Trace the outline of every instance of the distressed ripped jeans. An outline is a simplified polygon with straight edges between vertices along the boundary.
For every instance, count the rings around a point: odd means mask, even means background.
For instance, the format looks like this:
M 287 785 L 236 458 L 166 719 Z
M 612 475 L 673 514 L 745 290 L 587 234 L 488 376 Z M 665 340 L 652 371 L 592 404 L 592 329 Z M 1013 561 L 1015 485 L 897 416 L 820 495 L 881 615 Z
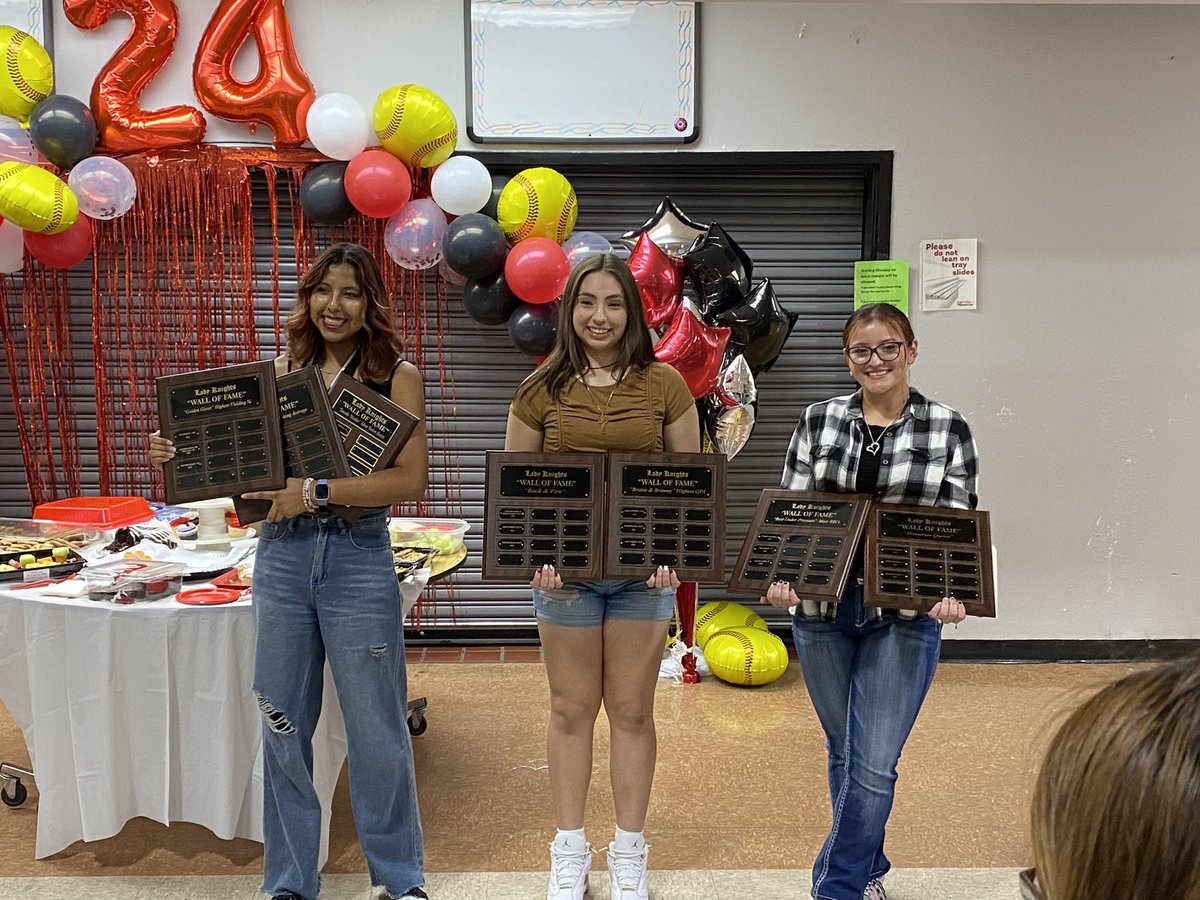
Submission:
M 407 717 L 407 693 L 400 591 L 392 566 L 385 510 L 368 512 L 352 526 L 340 519 L 301 516 L 279 523 L 264 523 L 256 556 L 253 590 L 256 629 L 255 692 L 263 714 L 264 852 L 264 892 L 271 896 L 290 891 L 307 900 L 315 900 L 319 890 L 320 803 L 312 781 L 312 736 L 321 710 L 324 664 L 328 658 L 346 725 L 350 790 L 355 824 L 373 882 L 395 898 L 424 883 L 423 846 Z

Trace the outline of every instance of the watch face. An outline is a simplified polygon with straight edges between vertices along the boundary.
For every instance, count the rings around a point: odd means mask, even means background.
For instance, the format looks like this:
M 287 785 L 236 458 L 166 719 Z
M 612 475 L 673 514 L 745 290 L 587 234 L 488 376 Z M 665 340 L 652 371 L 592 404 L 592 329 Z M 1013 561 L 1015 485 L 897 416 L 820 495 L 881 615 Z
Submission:
M 315 498 L 317 502 L 323 504 L 328 502 L 329 494 L 329 486 L 327 481 L 321 480 L 316 483 L 315 488 Z

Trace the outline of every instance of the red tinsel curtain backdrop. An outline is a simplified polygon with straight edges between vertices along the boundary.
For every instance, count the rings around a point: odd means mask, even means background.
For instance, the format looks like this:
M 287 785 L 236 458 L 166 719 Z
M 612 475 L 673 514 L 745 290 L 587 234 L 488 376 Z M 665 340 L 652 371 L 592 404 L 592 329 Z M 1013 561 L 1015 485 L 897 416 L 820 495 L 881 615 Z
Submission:
M 439 277 L 400 268 L 390 261 L 383 246 L 383 220 L 354 216 L 345 226 L 328 228 L 307 223 L 297 198 L 299 179 L 320 160 L 309 151 L 203 146 L 196 150 L 123 156 L 138 183 L 139 199 L 132 210 L 116 220 L 94 222 L 95 245 L 91 260 L 91 372 L 76 362 L 71 334 L 86 324 L 72 319 L 71 288 L 78 297 L 86 271 L 50 270 L 27 258 L 23 274 L 0 278 L 0 327 L 31 505 L 80 494 L 84 455 L 79 437 L 94 428 L 100 494 L 162 495 L 161 477 L 147 462 L 147 434 L 158 426 L 154 379 L 161 375 L 235 364 L 272 356 L 282 349 L 282 326 L 293 297 L 280 295 L 280 272 L 301 273 L 324 247 L 341 239 L 361 243 L 375 255 L 394 301 L 407 358 L 423 372 L 433 434 L 445 434 L 444 424 L 455 412 L 454 385 L 441 351 L 447 298 Z M 457 462 L 441 442 L 441 451 L 431 454 L 431 484 L 443 485 L 444 497 L 434 498 L 440 515 L 462 515 Z M 261 338 L 256 329 L 255 297 L 270 297 L 274 331 Z M 78 385 L 95 380 L 95 420 L 77 410 Z M 253 169 L 265 175 L 265 217 L 252 190 Z M 424 171 L 415 171 L 414 196 L 429 195 Z M 429 349 L 438 368 L 426 367 Z M 260 263 L 266 253 L 270 261 L 265 274 Z M 422 503 L 407 512 L 424 513 Z

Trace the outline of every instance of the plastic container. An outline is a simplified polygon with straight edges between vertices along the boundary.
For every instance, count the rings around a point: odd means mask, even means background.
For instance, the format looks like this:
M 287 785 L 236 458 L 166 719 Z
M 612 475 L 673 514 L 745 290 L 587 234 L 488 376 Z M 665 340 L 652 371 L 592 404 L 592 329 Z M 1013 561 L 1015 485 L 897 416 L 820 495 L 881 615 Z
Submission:
M 34 518 L 75 524 L 103 529 L 113 529 L 147 521 L 153 518 L 153 512 L 145 499 L 141 497 L 119 496 L 96 496 L 92 497 L 77 497 L 40 504 L 34 509 Z
M 121 560 L 90 568 L 80 574 L 88 586 L 88 596 L 89 600 L 119 603 L 132 603 L 155 600 L 176 594 L 181 590 L 184 575 L 187 569 L 184 564 L 164 562 L 142 562 L 131 560 Z
M 458 552 L 463 544 L 463 537 L 470 527 L 469 523 L 461 519 L 401 518 L 392 518 L 389 523 L 389 531 L 392 544 L 397 545 L 434 548 L 438 555 L 450 555 Z
M 60 538 L 75 537 L 77 543 L 93 540 L 100 536 L 93 530 L 81 529 L 80 527 L 59 521 L 7 518 L 0 517 L 0 540 L 7 537 L 35 539 L 45 544 L 57 543 Z

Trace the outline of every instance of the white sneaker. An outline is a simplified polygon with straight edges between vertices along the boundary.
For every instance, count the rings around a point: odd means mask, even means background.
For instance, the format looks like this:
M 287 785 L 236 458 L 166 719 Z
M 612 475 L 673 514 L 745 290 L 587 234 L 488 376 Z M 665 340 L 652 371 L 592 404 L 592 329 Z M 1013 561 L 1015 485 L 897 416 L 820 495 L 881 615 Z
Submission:
M 546 900 L 581 900 L 589 889 L 588 878 L 592 863 L 591 846 L 586 844 L 584 851 L 572 851 L 552 841 L 550 848 L 551 866 Z
M 649 845 L 643 845 L 642 850 L 628 851 L 618 851 L 613 843 L 609 843 L 607 855 L 611 900 L 648 900 L 647 865 Z

